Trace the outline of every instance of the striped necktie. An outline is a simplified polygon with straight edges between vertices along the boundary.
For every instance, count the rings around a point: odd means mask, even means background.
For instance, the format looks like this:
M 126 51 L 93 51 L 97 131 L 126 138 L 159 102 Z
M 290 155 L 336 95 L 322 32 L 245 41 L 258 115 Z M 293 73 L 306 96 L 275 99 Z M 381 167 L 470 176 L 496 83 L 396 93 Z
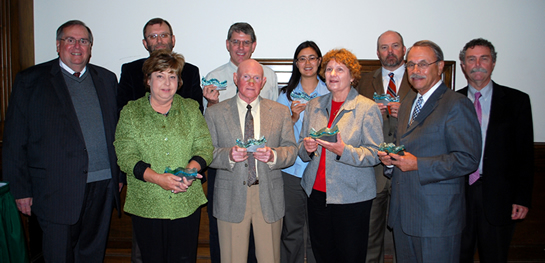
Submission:
M 389 82 L 388 87 L 387 93 L 394 98 L 397 97 L 397 92 L 394 77 L 394 73 L 389 73 L 388 75 L 390 78 Z

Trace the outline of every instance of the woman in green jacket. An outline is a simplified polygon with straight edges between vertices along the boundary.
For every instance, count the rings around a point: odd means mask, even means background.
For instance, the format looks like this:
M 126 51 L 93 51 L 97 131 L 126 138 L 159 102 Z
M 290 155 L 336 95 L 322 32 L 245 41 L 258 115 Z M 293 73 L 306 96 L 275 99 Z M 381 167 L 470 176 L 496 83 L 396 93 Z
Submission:
M 213 149 L 211 138 L 204 118 L 199 110 L 199 105 L 195 100 L 181 98 L 175 91 L 182 86 L 182 81 L 179 77 L 184 65 L 184 59 L 181 55 L 168 51 L 160 50 L 154 52 L 143 66 L 145 85 L 151 90 L 144 97 L 128 103 L 121 112 L 114 143 L 120 168 L 127 174 L 127 194 L 124 211 L 132 215 L 133 231 L 141 251 L 143 262 L 196 262 L 196 257 L 201 206 L 207 202 L 200 180 L 189 179 L 165 172 L 167 167 L 173 170 L 177 168 L 194 168 L 200 172 L 211 162 Z M 198 173 L 197 178 L 203 177 Z

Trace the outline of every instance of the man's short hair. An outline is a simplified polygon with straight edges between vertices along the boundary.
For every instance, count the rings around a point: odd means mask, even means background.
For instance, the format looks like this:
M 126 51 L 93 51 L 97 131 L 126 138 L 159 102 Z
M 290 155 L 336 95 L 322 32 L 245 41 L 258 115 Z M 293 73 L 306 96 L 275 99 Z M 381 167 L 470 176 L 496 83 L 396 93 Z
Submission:
M 146 28 L 153 25 L 160 24 L 160 25 L 164 23 L 169 27 L 170 33 L 172 35 L 173 35 L 173 31 L 171 26 L 169 22 L 161 18 L 153 18 L 147 22 L 143 28 L 143 36 L 145 40 L 146 38 Z
M 390 30 L 386 31 L 380 35 L 377 39 L 377 50 L 379 50 L 379 43 L 380 37 L 382 37 L 385 33 L 390 32 L 392 32 L 398 35 L 401 41 L 402 46 L 404 47 L 405 45 L 404 46 L 404 41 L 402 35 L 398 32 L 393 30 Z
M 79 20 L 71 20 L 66 22 L 59 27 L 56 32 L 56 40 L 60 40 L 63 38 L 64 32 L 63 32 L 65 28 L 72 26 L 79 25 L 85 27 L 88 32 L 89 41 L 92 43 L 93 43 L 93 36 L 91 31 L 89 27 L 85 25 L 85 23 Z
M 254 30 L 251 25 L 245 22 L 237 22 L 230 26 L 228 33 L 227 40 L 230 40 L 234 32 L 241 32 L 247 35 L 250 35 L 251 39 L 252 42 L 256 42 L 256 36 Z
M 495 63 L 496 61 L 497 55 L 497 51 L 496 53 L 495 48 L 492 43 L 485 39 L 481 38 L 477 38 L 467 42 L 461 51 L 460 50 L 459 58 L 462 63 L 466 62 L 465 61 L 465 58 L 466 52 L 469 48 L 473 48 L 476 46 L 481 46 L 488 47 L 490 50 L 492 58 L 492 62 Z
M 427 47 L 431 48 L 434 52 L 437 60 L 440 61 L 444 61 L 444 57 L 443 53 L 441 49 L 437 44 L 432 41 L 428 40 L 422 40 L 413 44 L 413 45 L 407 52 L 407 58 L 409 53 L 412 48 L 417 46 L 422 47 Z

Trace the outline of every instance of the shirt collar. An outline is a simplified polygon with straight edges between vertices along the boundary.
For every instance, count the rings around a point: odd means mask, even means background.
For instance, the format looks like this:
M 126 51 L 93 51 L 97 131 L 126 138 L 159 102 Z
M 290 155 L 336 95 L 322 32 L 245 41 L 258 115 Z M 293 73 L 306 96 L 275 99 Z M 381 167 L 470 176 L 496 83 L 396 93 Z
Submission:
M 390 73 L 394 73 L 394 78 L 398 79 L 397 78 L 398 76 L 402 77 L 405 72 L 406 67 L 404 62 L 403 65 L 402 65 L 395 70 L 393 71 L 388 70 L 383 67 L 382 68 L 382 75 L 383 77 L 387 77 L 389 78 L 388 74 Z
M 488 84 L 479 91 L 477 91 L 474 87 L 469 84 L 468 83 L 469 88 L 468 90 L 471 97 L 474 98 L 476 92 L 480 92 L 483 99 L 486 99 L 490 97 L 492 93 L 492 81 L 490 80 Z
M 68 66 L 64 63 L 63 63 L 61 59 L 59 57 L 59 64 L 61 68 L 62 68 L 72 75 L 76 72 Z M 80 73 L 80 77 L 82 77 L 86 71 L 86 65 Z

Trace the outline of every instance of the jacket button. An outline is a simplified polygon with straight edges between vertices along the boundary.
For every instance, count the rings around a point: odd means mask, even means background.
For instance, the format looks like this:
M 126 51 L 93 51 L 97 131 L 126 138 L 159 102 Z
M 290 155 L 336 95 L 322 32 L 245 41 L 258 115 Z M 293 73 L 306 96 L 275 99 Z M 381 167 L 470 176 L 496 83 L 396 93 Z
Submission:
M 87 174 L 88 171 L 87 170 L 83 170 L 83 173 L 86 174 Z
M 243 185 L 246 185 L 246 181 L 243 181 Z
M 248 163 L 245 163 L 245 167 L 248 167 Z

